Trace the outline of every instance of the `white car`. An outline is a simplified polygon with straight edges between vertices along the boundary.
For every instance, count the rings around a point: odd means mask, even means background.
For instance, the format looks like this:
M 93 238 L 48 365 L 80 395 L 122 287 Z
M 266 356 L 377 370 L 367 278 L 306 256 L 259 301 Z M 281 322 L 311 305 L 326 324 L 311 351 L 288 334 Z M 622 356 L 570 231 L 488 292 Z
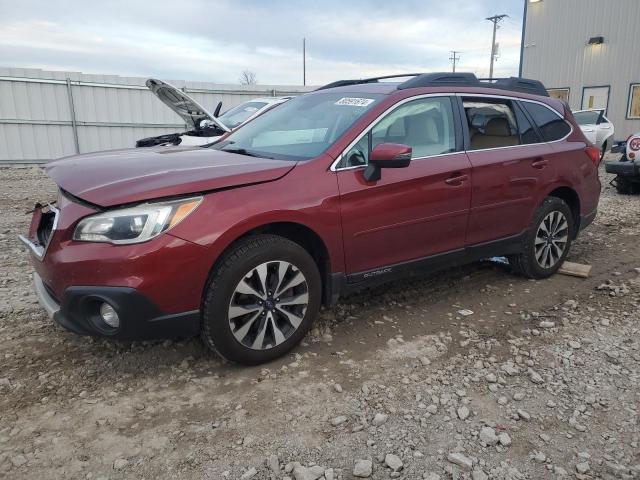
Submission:
M 601 158 L 613 146 L 614 140 L 614 127 L 604 114 L 604 110 L 582 110 L 573 112 L 574 118 L 589 141 L 601 150 Z
M 218 117 L 221 103 L 217 107 L 214 113 L 210 112 L 181 90 L 168 83 L 155 79 L 148 79 L 146 85 L 158 98 L 183 119 L 189 129 L 187 131 L 146 138 L 136 141 L 136 147 L 144 147 L 164 145 L 184 145 L 193 146 L 211 143 L 224 134 L 231 131 L 274 107 L 287 101 L 293 97 L 275 97 L 255 98 L 230 109 Z

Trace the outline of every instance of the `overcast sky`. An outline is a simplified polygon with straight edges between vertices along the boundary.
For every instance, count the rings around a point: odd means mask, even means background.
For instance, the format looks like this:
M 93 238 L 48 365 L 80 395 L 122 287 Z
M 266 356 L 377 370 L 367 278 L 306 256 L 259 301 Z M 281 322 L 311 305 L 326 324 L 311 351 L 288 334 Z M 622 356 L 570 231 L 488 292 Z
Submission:
M 302 84 L 302 38 L 307 37 L 307 84 L 320 84 L 342 78 L 354 78 L 403 72 L 451 70 L 449 50 L 461 50 L 458 71 L 469 71 L 488 77 L 492 24 L 484 18 L 496 14 L 509 14 L 498 31 L 500 55 L 495 68 L 495 76 L 518 74 L 523 0 L 331 0 L 317 1 L 269 0 L 144 0 L 0 0 L 0 65 L 93 73 L 208 81 L 220 83 L 237 83 L 242 69 L 254 71 L 260 84 Z

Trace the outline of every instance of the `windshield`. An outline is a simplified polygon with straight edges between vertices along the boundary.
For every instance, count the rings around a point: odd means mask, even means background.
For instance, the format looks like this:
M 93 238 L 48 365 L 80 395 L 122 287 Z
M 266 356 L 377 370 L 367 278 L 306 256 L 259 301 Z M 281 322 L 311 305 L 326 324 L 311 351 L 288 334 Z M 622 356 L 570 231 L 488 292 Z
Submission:
M 212 148 L 248 155 L 269 158 L 295 160 L 306 160 L 318 156 L 328 148 L 360 117 L 377 103 L 385 95 L 377 94 L 313 93 L 294 98 L 256 118 L 228 136 L 224 141 L 214 144 Z
M 583 111 L 574 113 L 574 117 L 578 125 L 597 124 L 598 119 L 602 113 L 599 111 Z
M 232 130 L 244 122 L 267 104 L 266 102 L 250 101 L 232 108 L 219 117 L 218 120 Z

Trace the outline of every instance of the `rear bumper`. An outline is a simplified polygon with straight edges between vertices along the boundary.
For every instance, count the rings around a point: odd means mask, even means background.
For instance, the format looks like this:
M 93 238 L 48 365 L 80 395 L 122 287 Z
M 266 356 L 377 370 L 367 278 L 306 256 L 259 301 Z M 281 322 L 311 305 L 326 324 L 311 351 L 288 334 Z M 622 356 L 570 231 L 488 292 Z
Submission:
M 55 321 L 64 328 L 79 335 L 99 336 L 125 340 L 143 340 L 193 336 L 198 334 L 200 325 L 200 314 L 198 310 L 174 314 L 166 314 L 134 288 L 124 287 L 75 286 L 67 288 L 61 302 L 56 299 L 37 273 L 33 273 L 34 287 L 40 304 Z M 120 320 L 120 326 L 114 329 L 101 320 L 99 313 L 100 305 L 104 302 L 110 304 L 117 313 Z
M 605 171 L 608 173 L 614 174 L 622 176 L 640 176 L 640 163 L 633 161 L 610 161 L 605 163 Z

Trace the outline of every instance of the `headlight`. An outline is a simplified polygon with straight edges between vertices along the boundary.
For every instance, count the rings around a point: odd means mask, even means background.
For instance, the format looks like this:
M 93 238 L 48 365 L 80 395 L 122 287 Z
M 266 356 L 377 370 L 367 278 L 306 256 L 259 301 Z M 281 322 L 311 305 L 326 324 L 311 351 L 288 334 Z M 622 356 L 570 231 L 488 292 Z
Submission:
M 107 242 L 115 244 L 127 244 L 144 242 L 151 239 L 168 230 L 177 224 L 187 216 L 200 204 L 202 197 L 193 197 L 191 198 L 162 202 L 142 204 L 134 207 L 113 210 L 104 212 L 84 218 L 77 226 L 73 236 L 73 240 L 97 242 Z

